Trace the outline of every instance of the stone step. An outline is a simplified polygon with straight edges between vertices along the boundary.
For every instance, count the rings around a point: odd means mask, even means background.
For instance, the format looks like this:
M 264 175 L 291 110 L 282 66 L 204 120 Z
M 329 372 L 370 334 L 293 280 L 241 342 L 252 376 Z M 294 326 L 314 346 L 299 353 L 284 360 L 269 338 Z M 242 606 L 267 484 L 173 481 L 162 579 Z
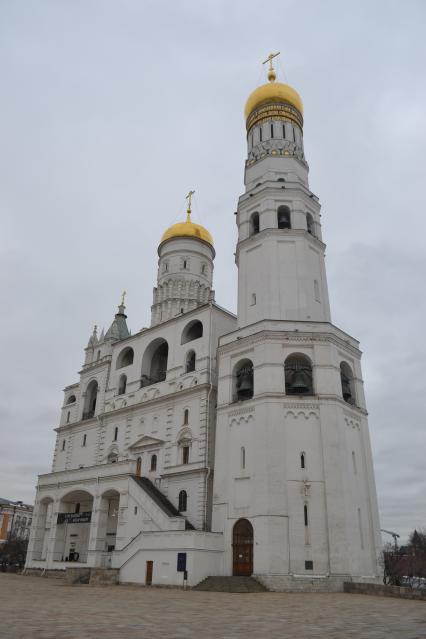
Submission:
M 200 591 L 222 592 L 243 593 L 266 592 L 267 588 L 262 584 L 252 577 L 236 576 L 209 576 L 193 588 L 193 590 Z

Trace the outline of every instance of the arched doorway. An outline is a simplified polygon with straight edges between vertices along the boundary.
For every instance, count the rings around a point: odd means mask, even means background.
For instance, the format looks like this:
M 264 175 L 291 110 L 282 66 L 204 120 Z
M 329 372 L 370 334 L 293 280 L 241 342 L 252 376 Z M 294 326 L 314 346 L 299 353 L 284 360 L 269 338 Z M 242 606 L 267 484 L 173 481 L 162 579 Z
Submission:
M 233 530 L 233 576 L 250 576 L 253 572 L 253 528 L 251 523 L 246 519 L 240 519 L 235 524 Z

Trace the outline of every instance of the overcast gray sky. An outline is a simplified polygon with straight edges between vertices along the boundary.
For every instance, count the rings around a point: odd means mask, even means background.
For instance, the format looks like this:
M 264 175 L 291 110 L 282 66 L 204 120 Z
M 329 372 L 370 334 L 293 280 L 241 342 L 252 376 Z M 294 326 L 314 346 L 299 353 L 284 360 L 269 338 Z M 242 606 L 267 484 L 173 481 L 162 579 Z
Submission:
M 134 333 L 149 322 L 159 240 L 165 228 L 184 215 L 184 194 L 195 188 L 195 220 L 206 225 L 216 240 L 215 286 L 217 303 L 236 311 L 236 269 L 233 259 L 236 236 L 234 211 L 243 187 L 245 140 L 243 109 L 247 96 L 263 79 L 261 62 L 270 51 L 280 50 L 279 78 L 292 84 L 301 94 L 305 107 L 305 151 L 310 167 L 311 188 L 321 200 L 333 322 L 360 340 L 382 526 L 402 533 L 426 525 L 425 406 L 426 393 L 424 323 L 426 308 L 424 281 L 426 273 L 425 235 L 426 53 L 425 37 L 426 3 L 422 1 L 266 1 L 30 0 L 0 0 L 0 146 L 1 352 L 0 410 L 1 438 L 0 496 L 32 502 L 37 474 L 49 471 L 64 386 L 76 381 L 93 323 L 108 327 L 123 289 L 127 290 L 128 323 Z

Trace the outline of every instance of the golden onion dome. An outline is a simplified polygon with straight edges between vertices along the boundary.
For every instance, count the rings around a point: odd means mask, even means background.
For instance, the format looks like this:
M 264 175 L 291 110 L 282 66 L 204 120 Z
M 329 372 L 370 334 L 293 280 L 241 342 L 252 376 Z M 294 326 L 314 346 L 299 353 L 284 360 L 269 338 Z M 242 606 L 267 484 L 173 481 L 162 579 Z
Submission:
M 213 240 L 212 236 L 206 228 L 198 224 L 192 222 L 190 216 L 190 212 L 188 212 L 187 219 L 185 222 L 180 222 L 173 225 L 166 230 L 161 238 L 161 242 L 174 238 L 183 237 L 190 237 L 204 241 L 213 246 Z
M 272 65 L 272 60 L 280 54 L 272 54 L 272 52 L 262 64 L 270 63 L 267 75 L 269 83 L 264 84 L 257 88 L 252 92 L 247 100 L 244 112 L 248 131 L 256 124 L 274 117 L 288 119 L 292 121 L 302 128 L 303 126 L 303 104 L 300 96 L 296 90 L 287 84 L 276 82 L 276 73 Z
M 257 107 L 272 103 L 288 103 L 294 107 L 303 115 L 303 105 L 302 100 L 298 92 L 289 85 L 271 80 L 270 82 L 260 86 L 252 92 L 247 100 L 244 113 L 246 120 Z

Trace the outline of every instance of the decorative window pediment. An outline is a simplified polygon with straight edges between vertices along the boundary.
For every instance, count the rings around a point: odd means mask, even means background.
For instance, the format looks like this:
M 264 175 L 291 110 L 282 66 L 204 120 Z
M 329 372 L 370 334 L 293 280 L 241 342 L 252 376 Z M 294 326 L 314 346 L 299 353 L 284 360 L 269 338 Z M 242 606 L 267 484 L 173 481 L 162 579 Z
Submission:
M 140 438 L 132 444 L 130 445 L 129 449 L 134 450 L 138 450 L 146 448 L 146 449 L 153 448 L 157 448 L 165 444 L 164 440 L 153 437 L 145 435 Z

